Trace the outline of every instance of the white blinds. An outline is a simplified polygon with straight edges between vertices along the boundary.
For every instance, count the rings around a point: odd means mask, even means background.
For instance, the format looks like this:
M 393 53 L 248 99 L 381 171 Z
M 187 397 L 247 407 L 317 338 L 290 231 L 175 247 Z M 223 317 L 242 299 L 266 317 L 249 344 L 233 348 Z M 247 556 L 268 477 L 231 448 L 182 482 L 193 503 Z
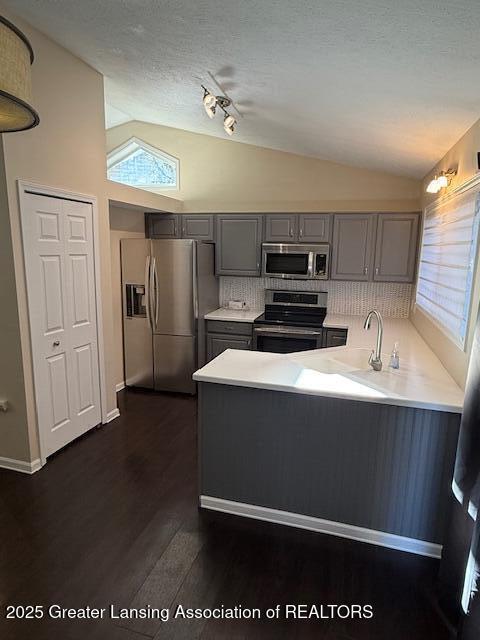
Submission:
M 479 220 L 479 194 L 476 189 L 456 196 L 444 203 L 428 208 L 425 217 L 416 298 L 416 304 L 425 311 L 458 343 L 463 347 L 465 342 L 471 300 L 473 273 L 475 265 Z

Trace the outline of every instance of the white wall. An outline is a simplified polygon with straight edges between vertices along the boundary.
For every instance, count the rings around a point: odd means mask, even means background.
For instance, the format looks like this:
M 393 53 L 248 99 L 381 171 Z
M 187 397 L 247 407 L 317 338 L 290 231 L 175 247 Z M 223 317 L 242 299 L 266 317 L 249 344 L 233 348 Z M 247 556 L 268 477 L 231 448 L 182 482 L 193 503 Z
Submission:
M 422 208 L 463 184 L 478 173 L 477 158 L 477 153 L 480 149 L 480 119 L 464 135 L 432 169 L 424 178 L 422 186 Z M 411 319 L 418 331 L 436 354 L 458 384 L 463 388 L 465 384 L 474 331 L 475 321 L 478 312 L 480 293 L 480 270 L 477 264 L 474 284 L 469 327 L 465 348 L 461 349 L 448 338 L 425 313 L 418 309 L 412 309 Z M 441 171 L 445 171 L 452 168 L 457 170 L 457 175 L 453 178 L 450 186 L 437 195 L 427 194 L 425 188 L 432 178 Z
M 122 305 L 121 277 L 120 244 L 122 238 L 145 238 L 144 214 L 141 210 L 129 208 L 121 208 L 110 205 L 110 238 L 111 260 L 112 299 L 113 311 L 113 349 L 115 385 L 122 385 L 125 379 L 124 372 L 123 341 L 123 327 L 122 320 L 123 316 Z
M 18 308 L 24 380 L 18 379 L 18 385 L 25 388 L 28 425 L 17 424 L 14 440 L 23 438 L 23 429 L 28 428 L 30 448 L 16 449 L 16 455 L 24 460 L 37 458 L 39 454 L 31 361 L 27 303 L 17 188 L 17 179 L 23 179 L 45 185 L 96 196 L 98 200 L 101 252 L 101 282 L 104 324 L 104 339 L 107 355 L 112 351 L 112 313 L 110 299 L 110 277 L 108 204 L 106 195 L 103 79 L 101 75 L 67 51 L 2 8 L 1 12 L 22 30 L 30 40 L 36 56 L 32 71 L 33 103 L 40 116 L 40 126 L 30 131 L 4 135 L 5 164 Z M 111 358 L 106 358 L 107 400 L 108 411 L 116 407 Z M 10 439 L 4 437 L 0 443 L 0 456 Z M 12 345 L 8 348 L 17 349 L 18 345 Z
M 335 163 L 235 142 L 172 128 L 140 122 L 129 122 L 107 131 L 107 150 L 112 150 L 133 136 L 137 137 L 179 159 L 180 163 L 180 191 L 166 193 L 184 201 L 184 211 L 194 212 L 275 211 L 418 211 L 420 207 L 420 182 L 411 178 L 401 177 L 382 172 L 361 169 Z
M 24 460 L 30 460 L 30 447 L 28 435 L 28 426 L 20 332 L 14 266 L 7 193 L 2 140 L 0 139 L 0 309 L 0 396 L 4 399 L 8 399 L 10 407 L 8 413 L 0 413 L 0 457 Z
M 102 310 L 103 314 L 106 379 L 106 402 L 108 412 L 116 408 L 115 388 L 118 345 L 114 342 L 111 273 L 109 199 L 135 203 L 154 210 L 177 211 L 181 209 L 181 202 L 108 182 L 106 176 L 104 101 L 103 76 L 69 52 L 12 14 L 0 3 L 0 13 L 17 25 L 29 38 L 35 53 L 32 75 L 33 104 L 40 116 L 40 125 L 29 131 L 5 134 L 3 138 L 5 168 L 3 181 L 0 166 L 0 203 L 4 214 L 0 227 L 3 245 L 0 260 L 2 288 L 0 294 L 2 308 L 8 307 L 8 313 L 1 314 L 0 349 L 2 360 L 0 379 L 0 395 L 12 401 L 12 412 L 0 417 L 0 456 L 29 461 L 38 458 L 39 454 L 26 292 L 17 186 L 18 179 L 97 197 L 98 204 Z

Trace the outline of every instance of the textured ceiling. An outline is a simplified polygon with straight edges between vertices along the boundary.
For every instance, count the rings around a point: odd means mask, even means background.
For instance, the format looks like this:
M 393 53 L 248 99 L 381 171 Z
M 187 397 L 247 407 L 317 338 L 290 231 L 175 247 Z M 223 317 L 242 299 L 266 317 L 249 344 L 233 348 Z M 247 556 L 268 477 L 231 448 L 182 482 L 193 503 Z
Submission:
M 112 116 L 114 124 L 128 117 L 226 138 L 219 116 L 211 122 L 203 111 L 198 77 L 207 82 L 209 70 L 233 98 L 242 114 L 234 140 L 421 178 L 480 116 L 480 3 L 476 0 L 451 1 L 427 0 L 203 0 L 6 0 L 7 6 L 106 75 L 106 100 L 114 109 Z

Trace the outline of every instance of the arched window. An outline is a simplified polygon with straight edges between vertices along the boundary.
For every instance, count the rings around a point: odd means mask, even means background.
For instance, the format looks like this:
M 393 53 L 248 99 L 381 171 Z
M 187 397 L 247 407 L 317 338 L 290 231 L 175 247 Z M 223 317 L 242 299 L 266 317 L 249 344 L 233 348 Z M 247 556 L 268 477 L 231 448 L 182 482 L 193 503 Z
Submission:
M 133 137 L 109 153 L 107 157 L 107 179 L 131 186 L 155 192 L 179 188 L 179 160 L 137 138 Z

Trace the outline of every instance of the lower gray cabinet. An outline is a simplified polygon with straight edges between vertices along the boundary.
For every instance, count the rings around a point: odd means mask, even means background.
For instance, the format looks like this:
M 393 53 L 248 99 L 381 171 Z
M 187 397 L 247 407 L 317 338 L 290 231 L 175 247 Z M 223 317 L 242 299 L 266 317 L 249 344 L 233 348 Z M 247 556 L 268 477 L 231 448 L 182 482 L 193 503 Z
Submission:
M 156 239 L 181 238 L 181 233 L 180 216 L 176 214 L 151 213 L 147 215 L 147 236 Z
M 347 342 L 347 338 L 348 330 L 346 329 L 328 328 L 324 328 L 324 343 L 323 345 L 325 348 L 330 347 L 344 346 Z
M 213 215 L 209 214 L 197 214 L 187 215 L 181 215 L 181 238 L 194 239 L 208 241 L 214 241 L 214 226 Z
M 218 356 L 227 349 L 251 350 L 252 346 L 252 341 L 253 327 L 252 323 L 228 321 L 207 320 L 206 331 L 207 329 L 207 343 L 206 347 L 207 355 L 207 362 Z
M 216 275 L 260 276 L 261 268 L 261 247 L 263 232 L 263 216 L 259 215 L 239 214 L 217 214 L 216 219 Z
M 375 267 L 373 277 L 374 281 L 395 282 L 412 282 L 414 278 L 417 249 L 419 218 L 418 213 L 393 213 L 391 214 L 379 214 L 378 219 L 375 256 Z
M 244 336 L 229 336 L 218 334 L 207 334 L 207 361 L 211 360 L 219 355 L 227 349 L 232 349 L 247 350 L 251 349 L 251 345 L 252 339 Z

